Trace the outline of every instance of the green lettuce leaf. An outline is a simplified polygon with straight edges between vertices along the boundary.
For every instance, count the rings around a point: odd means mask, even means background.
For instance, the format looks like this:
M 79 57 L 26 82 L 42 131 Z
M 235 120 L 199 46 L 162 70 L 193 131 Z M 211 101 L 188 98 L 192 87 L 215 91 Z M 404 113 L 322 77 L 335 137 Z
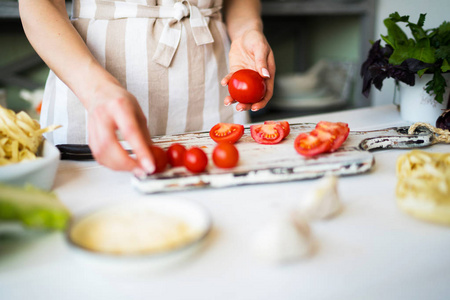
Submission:
M 66 207 L 61 203 L 56 194 L 38 189 L 32 186 L 18 187 L 8 185 L 0 184 L 0 221 L 18 221 L 27 227 L 47 229 L 61 230 L 65 229 L 68 224 L 70 218 L 70 214 Z

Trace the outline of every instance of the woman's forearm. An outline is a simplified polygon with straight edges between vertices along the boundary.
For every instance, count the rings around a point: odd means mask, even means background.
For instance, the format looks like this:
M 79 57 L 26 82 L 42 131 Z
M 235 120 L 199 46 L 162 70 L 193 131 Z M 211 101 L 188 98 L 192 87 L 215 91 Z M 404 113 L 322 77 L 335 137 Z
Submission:
M 231 41 L 232 41 L 238 38 L 244 33 L 249 30 L 257 30 L 262 32 L 263 28 L 262 21 L 260 15 L 261 9 L 261 5 L 260 0 L 224 0 L 224 9 L 225 21 L 227 28 Z
M 57 76 L 67 84 L 83 103 L 87 108 L 89 99 L 91 99 L 97 87 L 106 82 L 118 84 L 117 80 L 104 69 L 100 65 L 93 56 L 82 39 L 69 20 L 66 10 L 64 0 L 20 0 L 19 3 L 20 14 L 24 30 L 28 39 L 35 50 L 49 67 L 55 72 Z

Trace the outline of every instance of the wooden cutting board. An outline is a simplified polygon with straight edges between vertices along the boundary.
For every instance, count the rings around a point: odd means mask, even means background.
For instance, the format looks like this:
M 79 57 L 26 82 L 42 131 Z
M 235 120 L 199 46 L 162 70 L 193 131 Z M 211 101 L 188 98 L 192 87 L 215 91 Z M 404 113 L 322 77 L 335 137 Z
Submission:
M 148 176 L 144 178 L 133 177 L 132 183 L 138 190 L 144 193 L 151 193 L 166 192 L 199 188 L 219 188 L 242 185 L 282 182 L 318 178 L 328 174 L 333 174 L 338 176 L 359 174 L 369 172 L 375 163 L 373 155 L 367 150 L 394 148 L 415 148 L 431 145 L 433 134 L 425 128 L 419 130 L 413 135 L 407 135 L 408 127 L 397 127 L 372 131 L 351 131 L 348 138 L 338 151 L 309 158 L 305 158 L 296 152 L 293 145 L 296 137 L 302 132 L 310 132 L 317 125 L 313 123 L 301 123 L 299 124 L 291 124 L 291 134 L 279 144 L 271 145 L 262 145 L 255 142 L 251 136 L 249 128 L 245 129 L 244 135 L 235 145 L 239 151 L 240 157 L 238 165 L 231 169 L 221 169 L 214 166 L 211 157 L 212 151 L 217 144 L 209 137 L 209 132 L 199 132 L 176 135 L 161 136 L 153 139 L 155 144 L 165 149 L 174 143 L 179 143 L 188 148 L 194 146 L 202 148 L 207 154 L 209 159 L 207 170 L 200 174 L 192 174 L 183 167 L 171 168 L 162 173 Z

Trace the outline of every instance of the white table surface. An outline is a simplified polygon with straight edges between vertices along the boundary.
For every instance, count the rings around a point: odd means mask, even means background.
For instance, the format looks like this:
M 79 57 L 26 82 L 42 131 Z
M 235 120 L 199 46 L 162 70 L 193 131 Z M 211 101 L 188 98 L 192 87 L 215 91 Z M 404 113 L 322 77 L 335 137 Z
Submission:
M 397 157 L 408 150 L 385 150 L 374 152 L 376 162 L 372 172 L 361 175 L 340 178 L 338 187 L 345 209 L 340 215 L 332 220 L 310 223 L 316 247 L 311 256 L 294 263 L 283 265 L 273 265 L 259 259 L 251 252 L 250 241 L 256 231 L 275 215 L 285 212 L 301 201 L 302 193 L 310 187 L 314 180 L 275 184 L 245 186 L 225 189 L 210 189 L 154 195 L 141 195 L 130 185 L 130 174 L 111 171 L 92 162 L 61 162 L 54 190 L 74 215 L 101 205 L 141 199 L 164 198 L 180 198 L 200 203 L 209 210 L 213 218 L 214 228 L 203 249 L 184 263 L 158 272 L 117 276 L 103 273 L 76 259 L 68 247 L 62 233 L 51 233 L 0 246 L 0 299 L 225 299 L 450 299 L 450 228 L 422 222 L 404 214 L 396 206 L 394 189 L 396 184 L 395 165 Z M 347 122 L 352 130 L 375 129 L 408 124 L 402 121 L 395 107 L 390 105 L 291 119 L 299 122 L 338 121 Z M 450 145 L 435 145 L 425 150 L 432 152 L 449 152 Z

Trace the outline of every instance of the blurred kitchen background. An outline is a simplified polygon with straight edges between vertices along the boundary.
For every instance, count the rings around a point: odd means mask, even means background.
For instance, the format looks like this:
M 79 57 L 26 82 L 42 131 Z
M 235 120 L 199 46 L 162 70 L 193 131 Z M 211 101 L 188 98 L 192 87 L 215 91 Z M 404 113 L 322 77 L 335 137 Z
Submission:
M 363 97 L 361 93 L 360 65 L 366 57 L 371 41 L 379 39 L 380 34 L 387 34 L 382 21 L 391 13 L 397 11 L 402 15 L 410 15 L 414 23 L 418 18 L 420 13 L 427 13 L 425 27 L 429 28 L 437 26 L 447 19 L 450 6 L 449 0 L 262 0 L 262 13 L 266 35 L 274 51 L 277 67 L 274 97 L 266 108 L 251 115 L 253 121 L 283 118 L 362 107 L 390 104 L 393 102 L 394 88 L 394 81 L 385 81 L 382 92 L 373 89 L 369 99 Z M 33 107 L 39 102 L 48 71 L 48 69 L 37 56 L 24 35 L 19 17 L 17 0 L 0 0 L 0 103 L 11 109 L 33 111 Z M 67 5 L 70 12 L 70 0 Z

